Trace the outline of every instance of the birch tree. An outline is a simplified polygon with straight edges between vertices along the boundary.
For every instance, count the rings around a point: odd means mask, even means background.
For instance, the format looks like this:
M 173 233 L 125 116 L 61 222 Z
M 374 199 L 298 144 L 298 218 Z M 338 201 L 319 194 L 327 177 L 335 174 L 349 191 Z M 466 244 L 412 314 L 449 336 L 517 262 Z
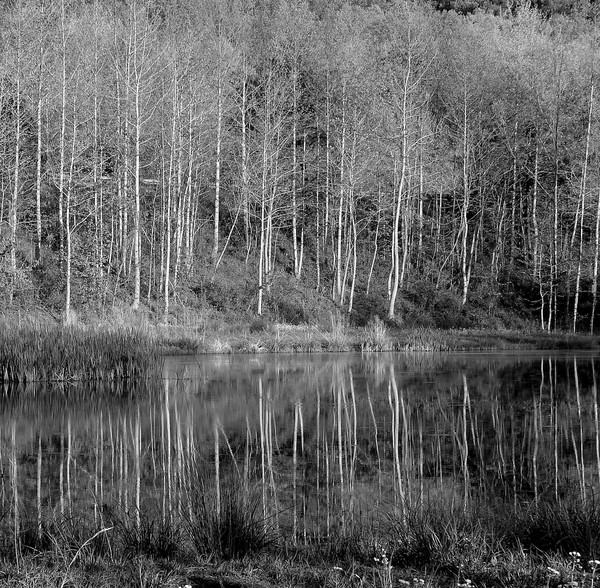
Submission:
M 301 75 L 302 59 L 307 53 L 307 46 L 311 38 L 312 26 L 312 15 L 309 10 L 307 2 L 303 0 L 293 0 L 280 3 L 275 17 L 273 49 L 274 53 L 284 62 L 289 73 L 288 85 L 291 93 L 291 184 L 290 188 L 291 201 L 292 246 L 293 252 L 294 274 L 297 279 L 301 277 L 303 262 L 304 238 L 303 216 L 300 215 L 299 196 L 299 187 L 300 165 L 299 148 L 301 129 L 306 124 L 303 119 L 302 104 L 304 100 Z
M 417 8 L 405 5 L 396 9 L 393 22 L 381 50 L 386 68 L 383 78 L 388 83 L 380 89 L 386 109 L 386 125 L 390 130 L 390 147 L 395 171 L 393 205 L 393 218 L 391 226 L 391 281 L 389 293 L 388 318 L 394 319 L 398 291 L 403 285 L 409 251 L 409 234 L 411 230 L 413 206 L 409 187 L 411 182 L 411 160 L 423 138 L 418 135 L 419 126 L 418 121 L 419 114 L 427 100 L 424 83 L 426 79 L 427 71 L 435 57 L 435 52 L 430 50 L 428 33 L 424 14 Z M 402 249 L 400 242 L 402 228 Z
M 118 143 L 118 177 L 117 200 L 121 265 L 121 272 L 128 274 L 128 254 L 130 241 L 128 235 L 130 208 L 133 218 L 131 249 L 133 264 L 133 310 L 139 308 L 141 296 L 142 250 L 142 187 L 146 179 L 149 186 L 154 184 L 157 178 L 151 177 L 143 178 L 145 172 L 152 174 L 152 121 L 160 99 L 157 82 L 162 69 L 162 54 L 157 35 L 157 23 L 153 21 L 149 5 L 143 0 L 136 0 L 128 5 L 122 21 L 114 14 L 114 50 Z

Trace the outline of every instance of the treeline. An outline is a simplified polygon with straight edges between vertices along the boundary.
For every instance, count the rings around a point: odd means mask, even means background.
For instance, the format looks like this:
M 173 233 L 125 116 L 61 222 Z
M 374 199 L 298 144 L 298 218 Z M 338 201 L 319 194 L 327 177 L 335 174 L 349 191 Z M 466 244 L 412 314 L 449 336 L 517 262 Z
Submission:
M 357 291 L 385 297 L 389 318 L 396 316 L 398 295 L 407 288 L 454 291 L 466 305 L 473 296 L 490 304 L 519 297 L 544 328 L 593 329 L 599 283 L 600 187 L 597 71 L 599 39 L 595 21 L 587 15 L 547 17 L 525 5 L 500 14 L 480 12 L 465 16 L 409 1 L 363 7 L 344 3 L 316 8 L 304 1 L 184 0 L 163 5 L 147 0 L 125 2 L 20 0 L 4 8 L 0 21 L 0 255 L 0 287 L 8 306 L 20 297 L 37 296 L 61 305 L 68 320 L 73 299 L 94 299 L 100 307 L 125 286 L 135 309 L 146 299 L 167 316 L 175 293 L 201 276 L 218 276 L 223 256 L 235 252 L 255 272 L 253 310 L 262 315 L 274 274 L 282 269 L 332 297 L 340 307 L 351 312 Z

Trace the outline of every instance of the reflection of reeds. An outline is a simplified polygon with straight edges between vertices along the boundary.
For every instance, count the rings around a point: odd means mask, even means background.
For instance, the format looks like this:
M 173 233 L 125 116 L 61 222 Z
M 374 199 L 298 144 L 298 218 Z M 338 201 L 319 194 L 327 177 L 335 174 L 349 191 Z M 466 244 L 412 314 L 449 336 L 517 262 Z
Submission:
M 293 468 L 292 476 L 293 512 L 293 543 L 296 545 L 298 533 L 298 516 L 297 493 L 297 478 L 298 456 L 297 446 L 299 422 L 299 404 L 295 402 L 294 409 L 294 429 L 292 445 L 292 470 Z
M 72 455 L 72 436 L 71 419 L 69 415 L 67 418 L 67 447 L 66 470 L 67 498 L 67 503 L 69 515 L 72 516 L 72 511 L 71 507 L 72 503 L 72 492 L 71 477 Z
M 538 407 L 538 403 L 534 397 L 533 406 L 533 427 L 534 431 L 533 434 L 534 439 L 533 446 L 532 459 L 533 481 L 534 504 L 537 508 L 539 497 L 538 463 L 538 457 L 540 441 L 539 431 L 541 427 L 541 418 L 540 411 Z M 541 400 L 539 404 L 541 405 Z
M 370 415 L 373 423 L 374 439 L 377 461 L 378 497 L 378 501 L 380 501 L 382 496 L 382 463 L 379 445 L 379 436 L 378 432 L 377 419 L 374 411 L 370 388 L 368 381 L 366 384 L 366 391 L 369 407 Z
M 598 409 L 598 396 L 597 381 L 594 358 L 592 360 L 592 372 L 593 376 L 592 397 L 594 420 L 595 446 L 596 467 L 599 487 L 600 487 L 600 427 Z
M 462 377 L 463 381 L 463 392 L 462 415 L 462 443 L 460 448 L 462 459 L 462 469 L 461 473 L 463 478 L 464 483 L 463 512 L 466 513 L 469 504 L 470 482 L 470 474 L 468 465 L 469 455 L 469 447 L 467 433 L 467 418 L 468 410 L 470 407 L 470 399 L 467 381 L 465 374 L 463 373 Z
M 131 427 L 132 429 L 131 433 L 133 440 L 135 487 L 135 503 L 134 510 L 136 527 L 138 531 L 141 529 L 141 520 L 140 516 L 141 510 L 141 462 L 142 458 L 141 443 L 142 443 L 141 436 L 140 411 L 139 407 L 135 416 L 135 425 Z
M 390 405 L 391 427 L 393 458 L 393 466 L 395 474 L 395 483 L 394 490 L 397 491 L 403 520 L 406 514 L 406 507 L 401 463 L 400 462 L 399 437 L 400 433 L 400 401 L 393 364 L 390 367 L 388 390 L 388 400 Z M 403 418 L 404 426 L 405 422 Z
M 37 531 L 38 541 L 41 541 L 43 529 L 42 522 L 42 444 L 41 435 L 38 435 L 38 453 L 37 457 L 36 496 L 37 522 Z
M 13 540 L 15 559 L 18 567 L 21 553 L 20 528 L 20 511 L 19 504 L 18 475 L 19 474 L 16 453 L 16 424 L 13 420 L 11 428 L 11 439 L 10 472 L 13 500 Z
M 586 481 L 584 451 L 584 440 L 581 399 L 581 395 L 579 379 L 579 374 L 576 356 L 574 359 L 574 373 L 578 423 L 579 445 L 579 452 L 575 449 L 576 464 L 579 476 L 581 497 L 582 502 L 586 500 Z M 574 445 L 575 444 L 574 437 L 573 438 Z

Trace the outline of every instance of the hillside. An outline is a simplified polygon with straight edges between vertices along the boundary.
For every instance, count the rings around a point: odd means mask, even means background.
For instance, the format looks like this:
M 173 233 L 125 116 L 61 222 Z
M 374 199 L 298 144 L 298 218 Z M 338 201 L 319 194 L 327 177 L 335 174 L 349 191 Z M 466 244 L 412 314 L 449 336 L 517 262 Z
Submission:
M 69 323 L 128 316 L 127 320 L 178 325 L 303 324 L 324 327 L 334 319 L 360 328 L 380 316 L 389 327 L 499 329 L 532 328 L 589 332 L 595 328 L 600 234 L 597 30 L 593 8 L 506 7 L 491 3 L 445 11 L 423 2 L 330 4 L 292 0 L 266 3 L 186 1 L 163 7 L 147 0 L 118 3 L 71 1 L 58 3 L 25 1 L 1 7 L 0 40 L 4 48 L 0 62 L 0 300 L 3 314 L 35 312 Z

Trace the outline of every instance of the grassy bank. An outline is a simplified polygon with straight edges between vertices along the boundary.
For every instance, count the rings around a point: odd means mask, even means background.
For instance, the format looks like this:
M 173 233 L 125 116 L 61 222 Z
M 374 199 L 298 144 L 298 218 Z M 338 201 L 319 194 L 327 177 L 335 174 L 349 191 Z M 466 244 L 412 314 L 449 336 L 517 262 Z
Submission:
M 515 329 L 446 329 L 417 326 L 401 326 L 374 316 L 365 326 L 355 326 L 338 313 L 331 313 L 327 319 L 318 323 L 298 325 L 274 322 L 259 318 L 237 316 L 227 320 L 186 317 L 185 321 L 175 324 L 166 325 L 159 323 L 149 327 L 166 353 L 263 353 L 364 352 L 415 351 L 440 352 L 522 350 L 592 350 L 600 348 L 600 337 L 577 333 L 540 331 L 530 327 Z
M 355 351 L 362 352 L 395 351 L 404 352 L 417 351 L 440 352 L 522 350 L 592 350 L 600 348 L 599 337 L 579 334 L 507 331 L 497 332 L 482 330 L 444 330 L 428 328 L 390 328 L 379 322 L 363 328 L 350 327 L 326 329 L 311 326 L 269 325 L 258 330 L 251 324 L 245 328 L 239 328 L 234 331 L 198 337 L 193 328 L 177 327 L 157 327 L 157 336 L 163 347 L 168 353 L 287 353 L 342 352 Z
M 208 504 L 189 514 L 167 518 L 106 508 L 102 521 L 95 524 L 83 513 L 75 513 L 22 527 L 17 548 L 6 536 L 1 549 L 0 586 L 70 587 L 89 586 L 199 587 L 261 587 L 390 588 L 398 586 L 467 588 L 471 586 L 514 588 L 576 586 L 592 588 L 600 583 L 600 511 L 597 504 L 575 502 L 518 507 L 481 505 L 463 509 L 425 507 L 402 514 L 391 508 L 384 512 L 368 513 L 339 524 L 328 537 L 292 536 L 289 529 L 276 531 L 272 520 L 263 518 L 257 502 L 240 488 L 237 493 L 222 496 L 220 515 L 212 496 Z
M 161 363 L 156 359 L 162 354 L 288 353 L 421 351 L 440 352 L 522 350 L 600 349 L 600 340 L 597 336 L 559 332 L 548 333 L 529 328 L 509 330 L 463 329 L 441 329 L 426 327 L 401 327 L 374 317 L 363 327 L 354 326 L 338 313 L 332 313 L 320 323 L 298 325 L 275 322 L 246 315 L 214 316 L 188 313 L 177 324 L 165 324 L 142 312 L 123 311 L 102 317 L 88 316 L 75 325 L 63 326 L 47 314 L 25 319 L 14 316 L 5 316 L 0 324 L 0 382 L 95 380 L 110 380 L 157 376 Z

